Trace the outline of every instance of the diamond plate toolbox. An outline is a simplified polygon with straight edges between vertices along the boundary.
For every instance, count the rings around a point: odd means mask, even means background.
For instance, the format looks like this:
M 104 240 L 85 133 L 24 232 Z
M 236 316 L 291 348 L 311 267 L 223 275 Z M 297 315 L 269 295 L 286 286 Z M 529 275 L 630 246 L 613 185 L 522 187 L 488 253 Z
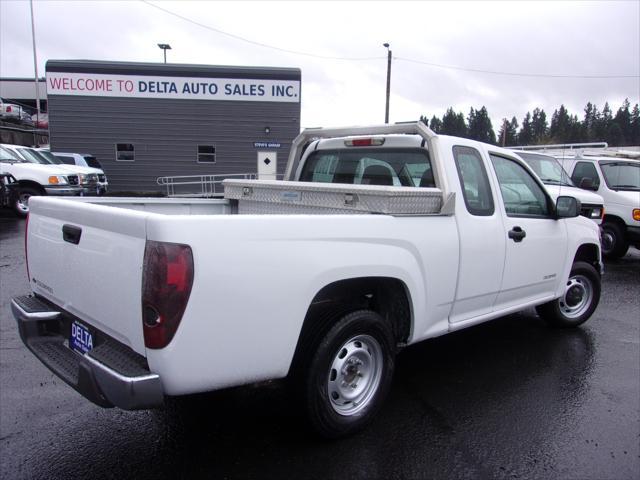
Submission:
M 225 199 L 238 200 L 238 214 L 282 214 L 286 213 L 309 214 L 364 214 L 415 215 L 432 215 L 440 213 L 443 201 L 442 190 L 435 188 L 428 188 L 315 183 L 269 180 L 224 180 Z

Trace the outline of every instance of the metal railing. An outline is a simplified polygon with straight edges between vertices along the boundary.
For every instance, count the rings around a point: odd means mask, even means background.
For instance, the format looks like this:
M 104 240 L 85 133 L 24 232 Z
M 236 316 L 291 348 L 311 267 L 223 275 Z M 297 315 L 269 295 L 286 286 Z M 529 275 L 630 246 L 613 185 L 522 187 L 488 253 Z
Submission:
M 575 143 L 559 144 L 537 145 L 531 145 L 513 146 L 507 147 L 508 149 L 519 150 L 571 150 L 589 148 L 607 148 L 608 144 L 605 142 L 592 142 L 588 143 Z
M 224 194 L 223 180 L 228 179 L 256 179 L 257 173 L 241 173 L 239 174 L 196 175 L 182 176 L 169 176 L 157 178 L 157 184 L 165 187 L 167 196 L 172 197 L 222 197 Z

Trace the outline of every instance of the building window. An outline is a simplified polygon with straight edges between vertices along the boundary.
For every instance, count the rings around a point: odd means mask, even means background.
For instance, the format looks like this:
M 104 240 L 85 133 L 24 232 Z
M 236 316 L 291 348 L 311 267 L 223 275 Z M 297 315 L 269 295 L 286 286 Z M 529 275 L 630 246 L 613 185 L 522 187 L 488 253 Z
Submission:
M 197 163 L 216 163 L 216 158 L 215 145 L 198 145 L 197 150 Z
M 135 152 L 134 145 L 129 143 L 116 143 L 116 161 L 135 161 Z

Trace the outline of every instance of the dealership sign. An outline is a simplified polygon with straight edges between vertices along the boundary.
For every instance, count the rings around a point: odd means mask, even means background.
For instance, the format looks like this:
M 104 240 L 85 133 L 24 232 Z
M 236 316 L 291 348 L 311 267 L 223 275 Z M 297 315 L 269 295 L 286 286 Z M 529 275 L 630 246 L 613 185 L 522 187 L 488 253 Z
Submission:
M 141 98 L 217 100 L 279 102 L 299 102 L 300 88 L 300 81 L 279 80 L 211 78 L 168 77 L 117 75 L 82 73 L 47 72 L 47 95 L 62 95 Z

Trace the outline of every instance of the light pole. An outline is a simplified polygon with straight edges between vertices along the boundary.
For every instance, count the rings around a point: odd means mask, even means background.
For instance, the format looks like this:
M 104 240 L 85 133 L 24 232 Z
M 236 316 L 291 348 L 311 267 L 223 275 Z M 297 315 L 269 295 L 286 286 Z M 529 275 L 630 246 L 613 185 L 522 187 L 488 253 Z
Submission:
M 39 125 L 39 121 L 41 112 L 40 101 L 39 83 L 38 72 L 37 57 L 36 48 L 35 29 L 35 25 L 33 9 L 33 2 L 34 1 L 30 0 L 31 24 L 32 35 L 33 55 L 35 78 L 35 84 L 36 106 L 36 126 Z
M 387 72 L 386 95 L 385 121 L 387 125 L 389 122 L 389 110 L 390 88 L 391 70 L 392 52 L 390 49 L 390 43 L 384 43 L 383 46 L 387 49 L 388 53 L 387 62 Z
M 168 44 L 159 44 L 161 43 L 157 44 L 159 48 L 163 50 L 164 56 L 164 61 L 165 65 L 167 63 L 166 56 L 167 55 L 166 52 L 168 49 L 171 49 L 171 46 Z

